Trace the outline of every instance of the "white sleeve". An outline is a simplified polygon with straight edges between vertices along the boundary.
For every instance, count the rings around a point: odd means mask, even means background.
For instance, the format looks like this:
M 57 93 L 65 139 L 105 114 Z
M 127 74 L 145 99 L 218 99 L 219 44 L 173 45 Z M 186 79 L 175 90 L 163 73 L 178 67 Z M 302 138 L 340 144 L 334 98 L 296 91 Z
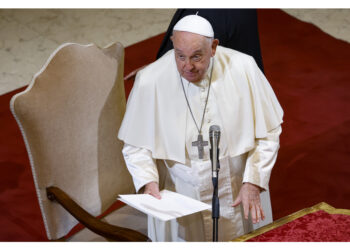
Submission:
M 282 131 L 281 126 L 280 126 L 270 131 L 269 130 L 267 137 L 259 139 L 256 139 L 256 147 L 248 153 L 248 157 L 247 159 L 246 166 L 243 178 L 243 183 L 248 182 L 256 185 L 268 191 L 268 185 L 272 169 L 275 163 L 277 156 L 280 144 L 279 143 L 279 137 Z
M 133 179 L 134 185 L 137 193 L 145 184 L 153 181 L 159 183 L 159 177 L 158 172 L 155 161 L 152 157 L 151 152 L 146 149 L 136 147 L 125 143 L 122 152 L 128 169 Z

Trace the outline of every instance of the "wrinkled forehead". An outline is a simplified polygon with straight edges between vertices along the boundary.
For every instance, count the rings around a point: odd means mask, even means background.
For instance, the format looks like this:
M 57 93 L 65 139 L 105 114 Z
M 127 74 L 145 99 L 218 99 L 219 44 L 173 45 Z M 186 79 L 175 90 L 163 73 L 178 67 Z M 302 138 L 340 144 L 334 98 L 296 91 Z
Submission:
M 174 39 L 173 42 L 173 46 L 176 54 L 180 54 L 184 55 L 191 56 L 195 54 L 209 54 L 210 50 L 210 47 L 208 43 L 203 40 L 206 38 L 202 37 L 197 39 L 182 39 L 181 37 L 178 39 Z

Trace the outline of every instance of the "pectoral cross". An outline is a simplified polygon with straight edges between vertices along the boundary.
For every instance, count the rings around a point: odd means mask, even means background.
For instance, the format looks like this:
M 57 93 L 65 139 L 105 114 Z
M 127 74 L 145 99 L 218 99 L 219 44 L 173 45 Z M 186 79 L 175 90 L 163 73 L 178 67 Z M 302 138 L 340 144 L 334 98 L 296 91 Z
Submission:
M 198 149 L 199 159 L 203 159 L 204 151 L 204 146 L 208 146 L 208 141 L 203 141 L 203 137 L 202 134 L 198 134 L 198 136 L 197 141 L 192 142 L 192 146 L 194 146 L 198 147 Z

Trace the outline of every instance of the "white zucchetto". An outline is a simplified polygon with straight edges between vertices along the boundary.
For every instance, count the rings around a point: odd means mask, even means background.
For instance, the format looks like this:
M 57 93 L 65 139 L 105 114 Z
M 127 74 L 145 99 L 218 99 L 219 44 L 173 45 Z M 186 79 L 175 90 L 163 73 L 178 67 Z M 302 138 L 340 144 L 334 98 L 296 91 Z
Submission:
M 188 15 L 179 20 L 176 24 L 173 29 L 173 31 L 184 31 L 202 35 L 208 37 L 214 38 L 214 32 L 212 27 L 208 20 L 204 18 L 197 15 Z

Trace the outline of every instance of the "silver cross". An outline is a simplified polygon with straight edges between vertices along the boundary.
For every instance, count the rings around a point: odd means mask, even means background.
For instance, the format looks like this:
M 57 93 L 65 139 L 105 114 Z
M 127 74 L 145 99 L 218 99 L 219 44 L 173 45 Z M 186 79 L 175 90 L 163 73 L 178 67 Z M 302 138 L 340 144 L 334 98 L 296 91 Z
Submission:
M 208 146 L 208 141 L 203 141 L 203 136 L 200 134 L 199 133 L 197 140 L 197 141 L 192 142 L 192 146 L 194 146 L 198 147 L 198 149 L 199 159 L 203 159 L 204 151 L 204 146 Z

